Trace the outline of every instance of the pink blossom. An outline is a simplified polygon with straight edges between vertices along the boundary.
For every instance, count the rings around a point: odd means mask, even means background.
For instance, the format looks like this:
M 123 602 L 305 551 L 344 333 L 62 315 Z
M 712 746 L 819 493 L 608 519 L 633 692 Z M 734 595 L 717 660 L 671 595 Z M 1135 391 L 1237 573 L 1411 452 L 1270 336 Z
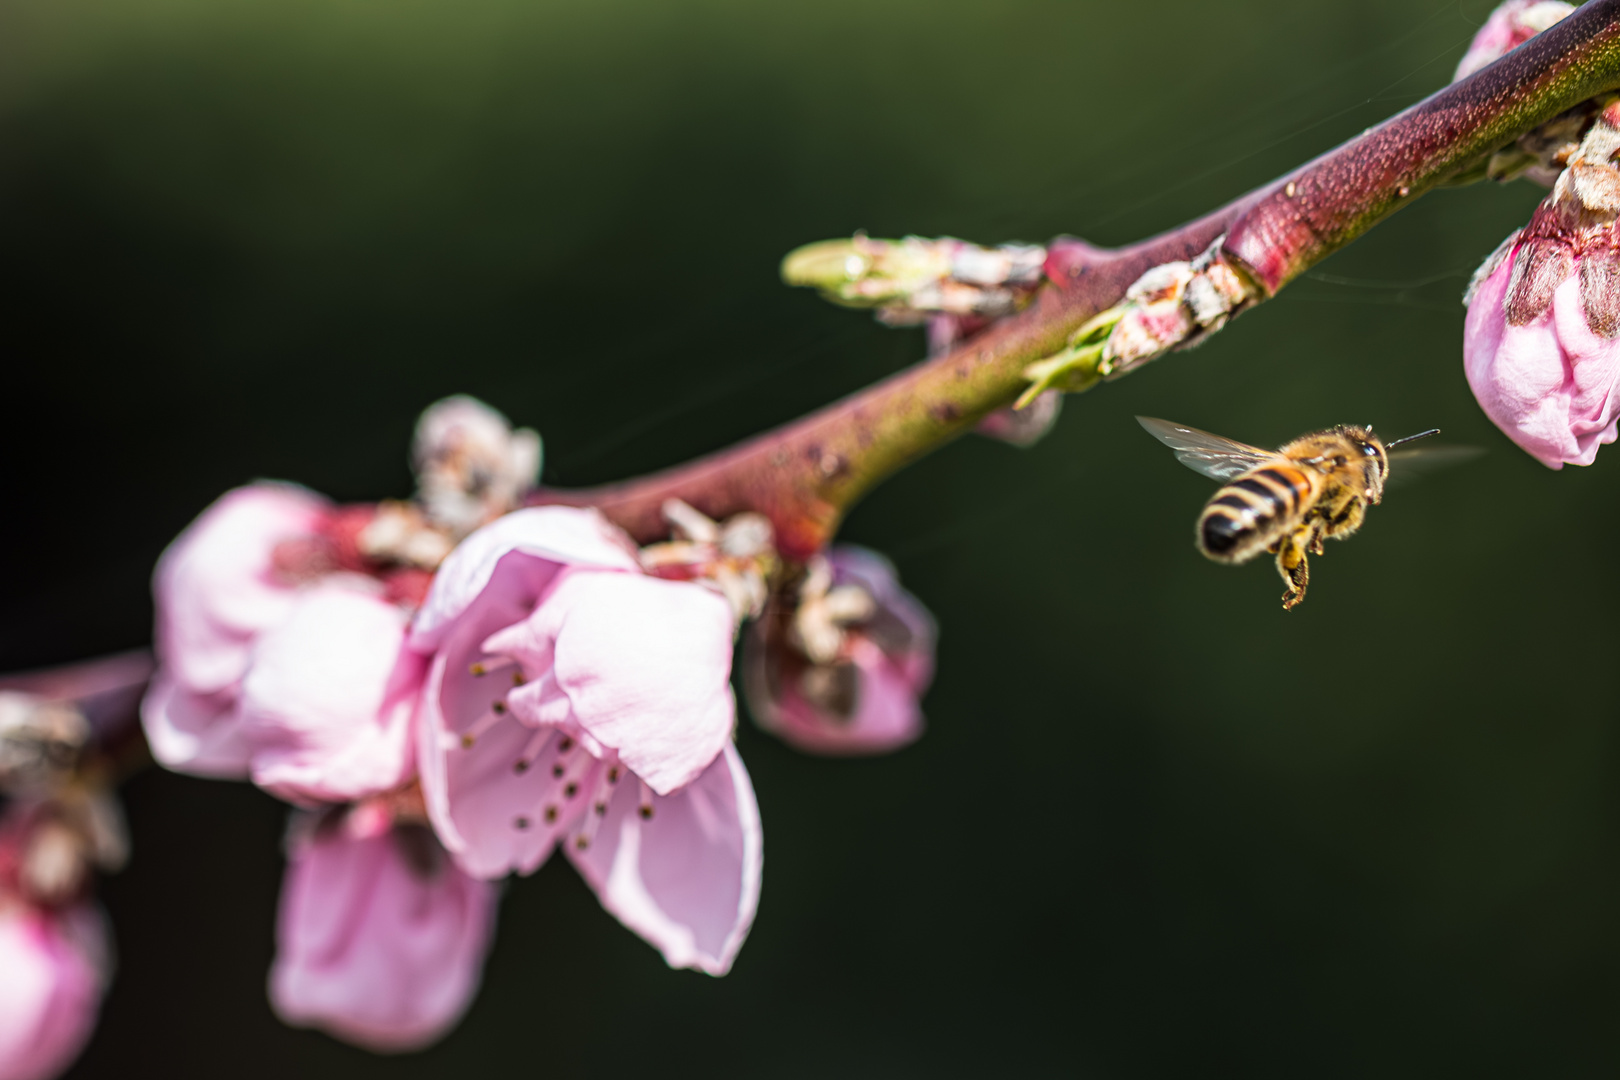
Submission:
M 1557 470 L 1565 464 L 1591 465 L 1601 444 L 1615 443 L 1620 412 L 1620 339 L 1602 336 L 1589 326 L 1581 297 L 1582 275 L 1572 271 L 1551 289 L 1550 302 L 1532 317 L 1516 323 L 1506 307 L 1516 259 L 1525 258 L 1518 245 L 1513 254 L 1484 279 L 1473 296 L 1465 324 L 1464 359 L 1466 376 L 1483 410 L 1511 439 L 1542 463 Z
M 1549 467 L 1592 463 L 1600 445 L 1616 441 L 1620 402 L 1620 242 L 1615 229 L 1620 216 L 1620 168 L 1613 163 L 1620 150 L 1620 102 L 1604 107 L 1527 226 L 1504 242 L 1478 270 L 1468 289 L 1464 344 L 1465 373 L 1482 408 L 1510 438 Z
M 250 748 L 243 739 L 235 711 L 257 636 L 285 620 L 297 604 L 297 593 L 274 572 L 274 554 L 281 543 L 313 537 L 330 508 L 323 498 L 289 484 L 260 483 L 228 492 L 212 505 L 170 545 L 161 558 L 153 579 L 157 620 L 155 648 L 161 665 L 142 707 L 143 724 L 155 758 L 170 769 L 208 776 L 244 776 L 248 772 Z
M 1512 49 L 1553 25 L 1575 9 L 1573 5 L 1555 0 L 1507 0 L 1495 9 L 1475 36 L 1456 70 L 1454 81 L 1465 77 L 1495 61 Z
M 291 485 L 255 484 L 224 495 L 169 547 L 155 573 L 160 667 L 143 707 L 143 720 L 155 756 L 169 768 L 206 775 L 249 776 L 262 787 L 293 802 L 345 801 L 396 786 L 411 776 L 410 716 L 424 667 L 421 657 L 404 648 L 408 616 L 388 599 L 384 583 L 359 573 L 340 573 L 328 555 L 318 555 L 297 574 L 280 565 L 289 551 L 323 551 L 335 511 L 321 498 Z
M 880 554 L 850 544 L 831 548 L 824 559 L 811 564 L 790 619 L 765 619 L 755 624 L 745 645 L 744 674 L 750 709 L 759 724 L 802 750 L 827 754 L 864 754 L 888 752 L 917 739 L 924 728 L 919 699 L 932 679 L 936 632 L 934 620 L 918 600 L 900 586 L 893 565 Z
M 8 894 L 0 897 L 0 1080 L 47 1080 L 65 1070 L 81 1051 L 93 1030 L 103 989 L 110 975 L 110 951 L 105 921 L 97 910 L 85 904 L 56 911 L 39 908 Z
M 463 1015 L 478 987 L 494 921 L 498 887 L 465 875 L 450 862 L 429 831 L 419 826 L 356 828 L 329 818 L 294 838 L 283 888 L 277 931 L 278 950 L 269 978 L 269 996 L 278 1015 L 290 1025 L 316 1028 L 375 1051 L 406 1051 L 426 1046 L 444 1035 Z
M 419 655 L 404 648 L 407 614 L 372 591 L 357 587 L 346 577 L 329 579 L 304 591 L 282 623 L 260 635 L 242 684 L 240 715 L 242 740 L 251 747 L 250 770 L 255 784 L 293 802 L 345 801 L 393 788 L 410 778 L 413 768 L 410 723 L 425 664 Z
M 721 974 L 728 970 L 753 918 L 760 883 L 761 831 L 751 783 L 729 740 L 735 712 L 728 684 L 733 631 L 732 610 L 721 594 L 696 583 L 659 579 L 642 573 L 633 543 L 595 511 L 548 506 L 509 514 L 469 536 L 445 562 L 415 623 L 412 644 L 432 656 L 419 725 L 419 762 L 427 810 L 444 844 L 468 872 L 484 878 L 535 870 L 559 842 L 608 910 L 662 951 L 667 963 Z

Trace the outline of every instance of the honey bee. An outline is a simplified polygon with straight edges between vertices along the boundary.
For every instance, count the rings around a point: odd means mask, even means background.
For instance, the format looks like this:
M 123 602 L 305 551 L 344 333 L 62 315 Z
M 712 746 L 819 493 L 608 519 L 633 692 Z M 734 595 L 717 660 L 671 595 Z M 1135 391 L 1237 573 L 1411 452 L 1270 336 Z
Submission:
M 1201 474 L 1227 483 L 1208 501 L 1197 523 L 1197 547 L 1208 559 L 1229 564 L 1243 563 L 1264 551 L 1275 555 L 1278 572 L 1285 582 L 1284 609 L 1292 609 L 1304 599 L 1309 576 L 1307 554 L 1322 554 L 1324 539 L 1349 537 L 1361 527 L 1368 506 L 1380 503 L 1393 464 L 1406 464 L 1421 456 L 1435 463 L 1455 461 L 1478 452 L 1461 446 L 1394 450 L 1398 447 L 1439 433 L 1435 428 L 1385 444 L 1368 426 L 1346 425 L 1309 433 L 1273 452 L 1160 419 L 1137 417 L 1144 429 L 1175 451 L 1178 460 Z

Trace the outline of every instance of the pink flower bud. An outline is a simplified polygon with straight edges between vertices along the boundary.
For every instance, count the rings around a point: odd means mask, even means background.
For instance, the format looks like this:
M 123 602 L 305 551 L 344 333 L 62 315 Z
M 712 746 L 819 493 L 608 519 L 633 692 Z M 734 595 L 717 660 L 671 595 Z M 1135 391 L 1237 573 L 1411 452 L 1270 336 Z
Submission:
M 425 827 L 406 826 L 366 835 L 329 818 L 293 839 L 278 918 L 277 953 L 269 978 L 269 996 L 278 1015 L 290 1025 L 315 1028 L 372 1050 L 389 1052 L 417 1049 L 438 1040 L 460 1019 L 477 990 L 494 923 L 497 888 L 458 871 Z
M 783 278 L 789 285 L 817 287 L 827 299 L 848 307 L 877 307 L 880 320 L 892 325 L 913 325 L 926 321 L 931 314 L 994 318 L 1013 313 L 1026 305 L 1044 280 L 1047 249 L 1034 245 L 1006 244 L 990 249 L 949 237 L 930 239 L 913 236 L 897 241 L 874 239 L 859 233 L 851 239 L 812 243 L 787 254 L 781 268 Z
M 88 904 L 60 910 L 41 909 L 6 893 L 0 896 L 0 1080 L 48 1080 L 65 1070 L 79 1054 L 93 1030 L 103 990 L 111 974 L 110 945 L 104 918 Z
M 1476 274 L 1467 297 L 1464 348 L 1465 374 L 1483 410 L 1511 439 L 1549 467 L 1592 464 L 1600 445 L 1616 441 L 1620 404 L 1620 241 L 1615 222 L 1620 212 L 1620 169 L 1612 162 L 1620 143 L 1620 103 L 1609 103 L 1526 228 L 1501 245 Z
M 1512 49 L 1555 24 L 1575 9 L 1574 5 L 1553 0 L 1507 0 L 1495 9 L 1475 36 L 1456 70 L 1454 80 L 1463 78 L 1495 61 Z
M 841 544 L 810 565 L 795 607 L 755 623 L 745 643 L 744 683 L 751 712 L 759 724 L 800 749 L 823 754 L 867 754 L 888 752 L 915 740 L 922 733 L 923 719 L 918 702 L 932 678 L 936 629 L 932 617 L 913 596 L 900 587 L 893 565 L 876 552 Z

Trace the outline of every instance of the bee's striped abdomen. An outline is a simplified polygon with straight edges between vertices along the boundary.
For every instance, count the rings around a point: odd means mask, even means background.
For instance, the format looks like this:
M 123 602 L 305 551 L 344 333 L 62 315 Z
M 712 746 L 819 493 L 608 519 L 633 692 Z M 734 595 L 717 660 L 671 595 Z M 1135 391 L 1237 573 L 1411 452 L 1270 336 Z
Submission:
M 1304 472 L 1290 465 L 1277 464 L 1260 467 L 1222 488 L 1208 503 L 1199 521 L 1198 534 L 1201 549 L 1212 558 L 1227 560 L 1244 559 L 1269 545 L 1281 524 L 1295 520 L 1313 492 L 1311 482 Z

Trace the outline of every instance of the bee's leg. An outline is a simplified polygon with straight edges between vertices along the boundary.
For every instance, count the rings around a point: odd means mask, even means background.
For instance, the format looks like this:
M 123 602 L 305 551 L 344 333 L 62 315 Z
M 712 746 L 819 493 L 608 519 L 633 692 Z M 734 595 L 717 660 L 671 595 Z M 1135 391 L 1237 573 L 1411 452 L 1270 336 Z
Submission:
M 1304 598 L 1308 581 L 1307 550 L 1315 536 L 1315 529 L 1301 528 L 1280 541 L 1276 563 L 1278 571 L 1288 587 L 1282 599 L 1286 611 L 1299 604 Z

